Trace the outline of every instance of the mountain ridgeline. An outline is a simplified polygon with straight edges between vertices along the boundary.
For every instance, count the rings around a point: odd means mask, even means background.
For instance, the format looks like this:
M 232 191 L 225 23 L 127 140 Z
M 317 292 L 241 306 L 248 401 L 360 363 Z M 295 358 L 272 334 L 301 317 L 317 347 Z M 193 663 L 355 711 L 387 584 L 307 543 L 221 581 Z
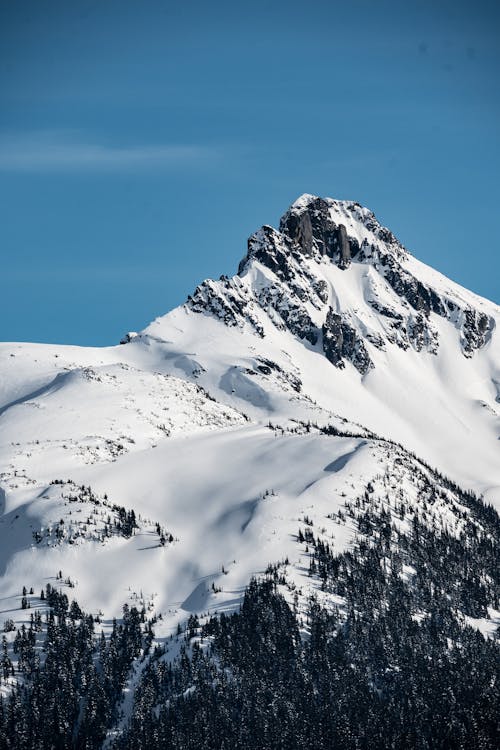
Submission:
M 419 262 L 369 210 L 356 203 L 303 194 L 285 213 L 276 229 L 266 225 L 251 236 L 236 275 L 202 282 L 183 304 L 116 346 L 100 349 L 30 344 L 0 344 L 0 750 L 124 750 L 133 749 L 282 750 L 496 750 L 500 743 L 500 359 L 498 332 L 500 309 Z
M 362 375 L 374 366 L 364 342 L 365 338 L 382 350 L 390 343 L 405 349 L 411 346 L 420 351 L 423 347 L 436 354 L 439 346 L 439 337 L 430 320 L 431 311 L 458 329 L 463 355 L 469 357 L 489 340 L 495 325 L 494 320 L 485 313 L 421 281 L 403 266 L 408 253 L 389 230 L 381 226 L 370 211 L 355 203 L 305 196 L 296 202 L 282 218 L 279 232 L 266 225 L 248 239 L 248 254 L 240 263 L 237 277 L 229 279 L 223 277 L 219 283 L 207 282 L 198 287 L 187 303 L 194 311 L 213 314 L 223 319 L 226 325 L 239 326 L 249 322 L 261 336 L 264 332 L 254 312 L 257 305 L 278 325 L 284 326 L 294 335 L 321 349 L 329 361 L 342 369 L 348 359 Z M 335 293 L 330 293 L 323 272 L 328 263 L 345 272 L 354 263 L 369 266 L 371 271 L 365 291 L 365 298 L 371 308 L 382 316 L 385 326 L 384 335 L 370 333 L 368 320 L 342 311 Z M 251 268 L 263 266 L 272 272 L 273 279 L 244 288 L 239 281 Z M 311 307 L 318 315 L 311 315 Z

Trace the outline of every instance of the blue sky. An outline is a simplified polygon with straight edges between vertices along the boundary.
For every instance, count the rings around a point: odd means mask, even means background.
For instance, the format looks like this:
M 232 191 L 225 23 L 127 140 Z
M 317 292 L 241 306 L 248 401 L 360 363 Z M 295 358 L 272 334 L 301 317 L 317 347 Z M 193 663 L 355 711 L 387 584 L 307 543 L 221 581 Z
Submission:
M 500 263 L 498 234 L 500 153 L 500 10 L 495 2 L 323 2 L 160 2 L 27 0 L 0 4 L 0 230 L 2 253 L 0 339 L 103 345 L 116 342 L 126 330 L 136 330 L 183 301 L 201 279 L 233 273 L 246 248 L 246 237 L 264 223 L 276 225 L 287 206 L 303 192 L 357 200 L 369 206 L 415 255 L 478 293 L 500 302 Z

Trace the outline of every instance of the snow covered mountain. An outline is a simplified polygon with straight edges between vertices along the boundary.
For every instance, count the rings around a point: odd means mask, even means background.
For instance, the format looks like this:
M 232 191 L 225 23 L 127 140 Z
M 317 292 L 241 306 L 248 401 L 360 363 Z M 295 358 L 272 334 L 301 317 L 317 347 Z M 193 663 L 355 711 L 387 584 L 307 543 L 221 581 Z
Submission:
M 484 493 L 486 498 L 498 503 L 500 414 L 500 347 L 495 330 L 500 319 L 500 307 L 471 293 L 416 260 L 368 210 L 348 201 L 325 200 L 306 195 L 295 202 L 280 221 L 280 232 L 265 226 L 249 239 L 247 256 L 241 261 L 237 276 L 202 283 L 184 306 L 155 321 L 133 341 L 133 348 L 149 346 L 155 366 L 192 378 L 206 387 L 218 400 L 240 409 L 255 419 L 307 419 L 323 422 L 337 415 L 400 442 L 466 486 Z
M 349 597 L 320 573 L 326 548 L 340 559 L 376 533 L 381 517 L 394 526 L 386 547 L 387 554 L 399 554 L 403 539 L 409 539 L 401 575 L 408 586 L 419 569 L 414 537 L 416 525 L 450 544 L 499 544 L 488 503 L 500 510 L 500 307 L 464 289 L 414 258 L 369 210 L 355 203 L 302 195 L 285 213 L 277 230 L 265 225 L 253 235 L 235 276 L 203 281 L 182 306 L 156 320 L 140 333 L 128 333 L 119 346 L 101 349 L 10 343 L 0 345 L 0 619 L 14 623 L 6 636 L 8 659 L 19 669 L 19 656 L 10 651 L 18 627 L 29 622 L 28 611 L 49 606 L 38 595 L 49 583 L 74 597 L 84 610 L 98 617 L 107 636 L 123 605 L 140 606 L 154 621 L 154 642 L 160 646 L 183 629 L 189 618 L 236 610 L 252 577 L 279 573 L 279 590 L 305 621 L 311 597 L 347 618 Z M 453 568 L 445 585 L 458 622 L 492 636 L 500 624 L 497 580 L 490 552 L 471 546 L 474 574 L 468 577 Z M 126 678 L 131 689 L 122 705 L 122 718 L 110 717 L 108 727 L 119 735 L 132 711 L 134 688 L 148 668 L 145 657 Z M 0 674 L 0 691 L 9 695 L 17 678 Z M 167 660 L 176 656 L 178 646 L 171 645 Z

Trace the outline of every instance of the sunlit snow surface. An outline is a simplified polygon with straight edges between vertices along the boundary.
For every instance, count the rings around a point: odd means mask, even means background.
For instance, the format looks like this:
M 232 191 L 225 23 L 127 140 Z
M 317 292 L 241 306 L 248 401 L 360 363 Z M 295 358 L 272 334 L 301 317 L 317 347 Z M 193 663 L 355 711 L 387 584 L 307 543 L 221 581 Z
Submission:
M 401 265 L 440 294 L 486 313 L 496 325 L 488 341 L 470 357 L 463 356 L 456 322 L 430 313 L 429 324 L 440 342 L 436 351 L 370 343 L 387 333 L 388 321 L 370 304 L 374 297 L 387 308 L 400 309 L 402 302 L 371 263 L 353 263 L 343 271 L 327 260 L 303 259 L 312 277 L 326 283 L 329 306 L 350 316 L 364 340 L 374 366 L 364 377 L 348 362 L 343 370 L 333 366 L 317 347 L 293 335 L 259 305 L 250 307 L 264 334 L 259 336 L 251 324 L 228 326 L 214 314 L 202 314 L 184 306 L 159 319 L 125 345 L 101 349 L 11 343 L 0 345 L 0 619 L 28 620 L 19 608 L 23 584 L 37 592 L 61 572 L 75 584 L 73 595 L 88 612 L 102 611 L 105 622 L 119 615 L 124 601 L 142 601 L 163 620 L 155 627 L 158 639 L 168 635 L 193 612 L 235 609 L 251 576 L 265 571 L 267 564 L 287 560 L 286 576 L 304 599 L 316 584 L 307 574 L 308 560 L 296 536 L 305 516 L 313 521 L 316 532 L 341 552 L 352 542 L 354 528 L 338 519 L 338 511 L 364 491 L 369 482 L 384 482 L 384 492 L 396 494 L 403 486 L 411 502 L 419 503 L 419 490 L 410 467 L 395 469 L 395 447 L 377 439 L 378 435 L 400 444 L 465 488 L 475 490 L 500 509 L 500 356 L 498 341 L 499 307 L 468 292 L 405 253 Z M 103 528 L 114 504 L 140 515 L 138 532 L 130 538 L 114 534 L 102 539 Z M 276 280 L 272 272 L 256 260 L 234 282 L 248 299 Z M 342 201 L 335 205 L 351 235 L 363 241 L 367 229 L 342 213 Z M 308 424 L 335 427 L 356 437 L 324 436 Z M 82 485 L 91 489 L 95 501 L 69 499 Z M 309 305 L 310 318 L 321 327 L 325 310 Z M 170 532 L 174 540 L 161 545 L 156 524 Z

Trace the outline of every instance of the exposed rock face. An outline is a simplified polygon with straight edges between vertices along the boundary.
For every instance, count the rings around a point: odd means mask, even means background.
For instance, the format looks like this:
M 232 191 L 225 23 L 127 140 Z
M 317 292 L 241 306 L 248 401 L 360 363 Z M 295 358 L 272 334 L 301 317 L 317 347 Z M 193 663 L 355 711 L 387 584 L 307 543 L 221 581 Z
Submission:
M 347 234 L 346 227 L 342 224 L 337 224 L 331 219 L 328 203 L 321 198 L 317 198 L 301 213 L 290 211 L 283 217 L 280 223 L 280 231 L 297 244 L 305 255 L 310 256 L 317 254 L 321 256 L 325 255 L 335 260 L 340 268 L 347 269 L 351 260 L 351 245 Z M 354 239 L 355 253 L 360 249 L 358 243 Z
M 325 322 L 322 328 L 323 340 L 323 350 L 328 360 L 338 368 L 343 368 L 345 365 L 344 359 L 349 360 L 363 376 L 374 366 L 362 340 L 357 334 L 353 327 L 348 324 L 341 316 L 330 309 L 327 314 Z
M 409 274 L 395 264 L 385 269 L 385 278 L 397 294 L 407 300 L 414 309 L 418 311 L 422 311 L 427 317 L 431 311 L 441 316 L 446 317 L 447 313 L 446 309 L 442 301 L 439 297 L 432 289 L 428 288 L 420 281 Z
M 253 315 L 249 300 L 245 294 L 237 291 L 229 279 L 223 279 L 217 283 L 209 280 L 205 281 L 197 287 L 192 296 L 188 296 L 187 305 L 195 312 L 208 313 L 221 320 L 228 326 L 244 328 L 245 323 L 250 323 L 259 337 L 264 335 L 263 328 Z
M 250 258 L 254 258 L 272 271 L 282 280 L 291 280 L 293 276 L 293 271 L 290 264 L 290 257 L 294 252 L 293 244 L 289 238 L 279 233 L 271 227 L 265 225 L 248 239 L 248 249 L 247 256 L 239 263 L 238 274 L 242 275 Z
M 462 344 L 464 355 L 470 358 L 473 354 L 474 350 L 481 348 L 485 344 L 493 330 L 494 326 L 494 321 L 485 314 L 471 308 L 464 310 L 464 321 L 462 327 Z
M 329 217 L 327 204 L 323 200 L 318 198 L 312 202 L 305 211 L 298 213 L 289 211 L 280 221 L 280 231 L 290 237 L 302 250 L 307 255 L 312 255 L 315 250 L 321 255 L 328 254 L 328 250 L 332 245 L 335 226 Z
M 313 255 L 313 230 L 309 212 L 305 212 L 298 217 L 293 217 L 294 220 L 290 222 L 290 228 L 291 232 L 289 235 L 293 241 L 295 241 L 306 255 Z
M 344 338 L 341 320 L 341 316 L 335 313 L 330 309 L 322 329 L 323 339 L 323 350 L 328 360 L 337 367 L 344 368 L 343 351 Z
M 229 326 L 252 331 L 263 338 L 269 324 L 280 330 L 287 331 L 308 346 L 321 347 L 324 354 L 333 365 L 342 369 L 348 361 L 363 375 L 374 366 L 370 346 L 382 351 L 393 344 L 404 350 L 413 349 L 437 355 L 439 347 L 439 338 L 433 315 L 446 320 L 458 330 L 463 354 L 470 357 L 489 340 L 495 323 L 487 315 L 466 304 L 460 296 L 431 285 L 412 274 L 406 250 L 389 230 L 378 223 L 372 212 L 356 203 L 303 195 L 282 217 L 279 231 L 265 225 L 248 239 L 248 253 L 240 263 L 236 277 L 203 282 L 188 299 L 187 306 L 193 311 L 213 315 Z M 352 307 L 346 310 L 339 304 L 335 278 L 327 271 L 331 264 L 344 272 Z M 366 281 L 360 286 L 360 268 Z M 359 294 L 359 304 L 353 301 Z
M 438 341 L 437 332 L 430 327 L 429 322 L 421 312 L 415 316 L 411 316 L 408 321 L 407 328 L 407 334 L 409 343 L 413 345 L 416 350 L 420 351 L 425 348 L 432 353 L 436 354 L 438 349 Z
M 125 344 L 129 343 L 135 339 L 136 337 L 137 339 L 138 333 L 136 332 L 131 332 L 133 331 L 126 333 L 124 337 L 120 340 L 120 344 Z
M 348 267 L 351 261 L 351 250 L 349 241 L 347 235 L 346 226 L 340 224 L 337 230 L 336 243 L 338 245 L 339 257 L 338 266 L 344 269 Z
M 270 317 L 278 328 L 287 329 L 295 336 L 308 341 L 313 345 L 317 344 L 318 336 L 318 329 L 314 324 L 304 305 L 292 298 L 288 298 L 284 296 L 282 291 L 276 285 L 272 285 L 264 287 L 256 293 L 256 300 L 261 307 Z

